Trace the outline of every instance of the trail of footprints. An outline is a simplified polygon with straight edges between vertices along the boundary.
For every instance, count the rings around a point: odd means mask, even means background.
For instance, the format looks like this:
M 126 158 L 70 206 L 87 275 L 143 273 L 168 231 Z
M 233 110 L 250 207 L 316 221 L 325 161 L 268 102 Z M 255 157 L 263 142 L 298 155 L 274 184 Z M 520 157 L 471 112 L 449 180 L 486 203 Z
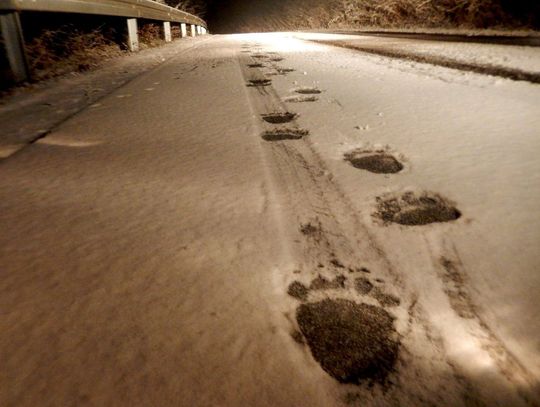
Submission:
M 303 282 L 297 279 L 288 286 L 287 293 L 301 304 L 296 308 L 296 321 L 298 328 L 291 333 L 292 338 L 303 346 L 307 344 L 314 358 L 327 373 L 341 383 L 386 383 L 389 375 L 394 371 L 400 348 L 399 337 L 394 326 L 395 317 L 387 310 L 400 305 L 400 298 L 385 291 L 383 280 L 371 278 L 371 270 L 364 267 L 346 266 L 334 257 L 327 265 L 319 263 L 316 278 Z M 382 225 L 393 223 L 408 226 L 415 226 L 456 220 L 462 215 L 454 204 L 437 193 L 423 191 L 384 195 L 376 198 L 376 210 L 372 215 L 375 221 Z M 384 149 L 357 149 L 344 154 L 344 161 L 355 168 L 377 174 L 396 174 L 404 169 L 404 164 L 392 153 Z M 279 112 L 269 112 L 261 115 L 261 119 L 276 127 L 261 134 L 262 139 L 269 142 L 286 142 L 290 140 L 299 140 L 309 135 L 309 130 L 282 126 L 295 120 L 299 116 L 291 111 Z M 273 69 L 263 77 L 250 80 L 246 86 L 263 87 L 270 86 L 272 82 L 266 75 L 283 75 L 295 70 L 279 67 L 275 63 L 285 60 L 274 53 L 263 53 L 259 48 L 252 52 L 247 43 L 241 52 L 250 52 L 254 62 L 247 65 L 251 69 Z M 295 94 L 282 100 L 289 103 L 316 102 L 322 91 L 311 87 L 299 87 L 292 90 Z M 300 232 L 308 239 L 321 233 L 321 224 L 300 224 Z M 294 274 L 301 275 L 301 270 L 294 270 Z M 349 298 L 360 298 L 360 302 L 354 301 Z

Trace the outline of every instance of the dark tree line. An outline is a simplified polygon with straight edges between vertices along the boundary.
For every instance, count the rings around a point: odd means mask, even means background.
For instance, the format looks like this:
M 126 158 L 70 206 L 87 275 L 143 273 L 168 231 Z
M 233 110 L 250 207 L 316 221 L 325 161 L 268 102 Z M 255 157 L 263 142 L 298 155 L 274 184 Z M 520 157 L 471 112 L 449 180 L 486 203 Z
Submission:
M 155 0 L 161 3 L 165 4 L 171 7 L 179 9 L 201 17 L 205 16 L 207 12 L 207 1 L 203 0 Z

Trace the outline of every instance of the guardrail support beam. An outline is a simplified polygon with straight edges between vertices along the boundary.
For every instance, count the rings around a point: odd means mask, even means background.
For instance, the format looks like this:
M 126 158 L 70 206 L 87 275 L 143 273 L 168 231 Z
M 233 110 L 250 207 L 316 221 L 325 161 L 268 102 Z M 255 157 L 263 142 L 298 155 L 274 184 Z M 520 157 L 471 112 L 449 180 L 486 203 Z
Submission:
M 5 14 L 0 14 L 0 20 L 1 32 L 11 72 L 15 82 L 22 82 L 29 79 L 30 76 L 28 63 L 25 50 L 23 36 L 19 16 L 17 12 L 12 12 Z
M 195 25 L 192 24 L 191 27 L 191 36 L 194 37 L 196 36 L 196 30 Z
M 128 20 L 127 18 L 128 38 L 128 47 L 131 52 L 135 52 L 139 50 L 138 31 L 137 23 L 137 19 L 135 18 L 129 18 Z
M 163 24 L 164 38 L 165 42 L 170 42 L 172 41 L 171 24 L 170 22 L 163 22 Z
M 181 23 L 181 38 L 183 38 L 187 36 L 187 28 L 186 23 Z

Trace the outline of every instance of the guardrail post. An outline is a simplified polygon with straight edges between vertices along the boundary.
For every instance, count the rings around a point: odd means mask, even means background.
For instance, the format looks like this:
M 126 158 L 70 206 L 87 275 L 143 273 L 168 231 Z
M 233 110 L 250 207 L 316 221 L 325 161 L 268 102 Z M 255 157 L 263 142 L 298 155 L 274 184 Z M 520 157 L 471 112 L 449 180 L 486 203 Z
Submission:
M 24 40 L 18 12 L 12 12 L 5 14 L 0 14 L 0 20 L 1 32 L 10 68 L 13 78 L 17 82 L 21 82 L 29 79 L 30 75 L 29 70 L 28 63 L 24 46 Z
M 195 25 L 191 25 L 191 36 L 194 37 L 196 36 L 196 30 Z
M 186 23 L 181 23 L 181 38 L 183 38 L 187 36 L 187 28 Z
M 201 28 L 202 34 L 202 35 L 206 35 L 207 33 L 207 29 L 204 27 Z
M 138 31 L 137 23 L 137 19 L 135 18 L 129 18 L 128 20 L 127 18 L 128 36 L 128 46 L 130 51 L 135 52 L 139 50 Z
M 165 41 L 166 42 L 170 42 L 172 41 L 171 24 L 170 22 L 163 22 L 164 37 Z

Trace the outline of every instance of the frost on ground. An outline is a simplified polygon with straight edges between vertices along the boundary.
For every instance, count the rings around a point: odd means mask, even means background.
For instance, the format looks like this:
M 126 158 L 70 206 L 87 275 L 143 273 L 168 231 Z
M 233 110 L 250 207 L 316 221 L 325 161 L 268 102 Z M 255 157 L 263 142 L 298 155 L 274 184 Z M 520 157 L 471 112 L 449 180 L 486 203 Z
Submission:
M 539 404 L 538 383 L 540 375 L 538 278 L 540 214 L 538 207 L 538 86 L 362 54 L 294 39 L 286 34 L 213 37 L 130 82 L 63 123 L 41 139 L 0 163 L 0 252 L 0 404 L 11 406 L 57 405 L 356 406 L 482 405 L 523 406 Z M 272 75 L 284 66 L 262 55 L 287 59 L 288 75 Z M 296 94 L 297 88 L 325 90 L 315 96 Z M 245 86 L 253 81 L 268 79 L 267 86 Z

